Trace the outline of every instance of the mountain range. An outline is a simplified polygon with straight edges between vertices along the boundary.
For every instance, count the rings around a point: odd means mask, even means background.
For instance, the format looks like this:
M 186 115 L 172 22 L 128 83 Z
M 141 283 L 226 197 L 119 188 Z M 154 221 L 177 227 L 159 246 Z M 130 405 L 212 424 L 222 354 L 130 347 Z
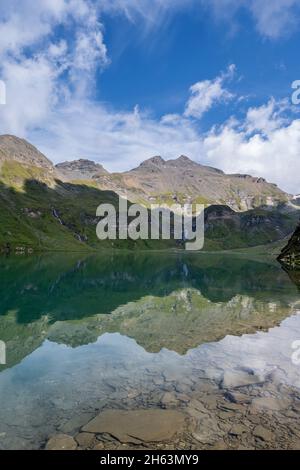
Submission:
M 206 250 L 214 250 L 251 247 L 284 240 L 291 235 L 299 219 L 299 201 L 264 179 L 240 174 L 227 175 L 220 170 L 197 163 L 185 156 L 166 161 L 161 157 L 156 156 L 145 161 L 137 168 L 121 173 L 109 173 L 100 164 L 84 159 L 53 165 L 51 161 L 28 142 L 15 136 L 3 135 L 0 140 L 0 246 L 3 251 L 79 250 L 109 248 L 130 248 L 156 249 L 181 247 L 174 241 L 121 240 L 100 242 L 96 236 L 96 209 L 100 203 L 109 202 L 118 208 L 119 196 L 126 196 L 128 200 L 149 207 L 154 202 L 166 207 L 174 203 L 205 203 Z
M 103 167 L 87 160 L 81 160 L 70 162 L 66 162 L 56 165 L 56 169 L 60 178 L 66 181 L 75 180 L 92 180 L 101 190 L 112 190 L 134 202 L 148 206 L 152 203 L 167 206 L 176 203 L 190 203 L 226 205 L 237 211 L 243 211 L 263 206 L 275 206 L 290 200 L 291 196 L 282 191 L 274 184 L 270 184 L 263 179 L 243 174 L 228 175 L 217 169 L 199 164 L 185 156 L 181 156 L 176 159 L 165 161 L 161 156 L 155 156 L 141 163 L 138 167 L 123 173 L 108 173 Z

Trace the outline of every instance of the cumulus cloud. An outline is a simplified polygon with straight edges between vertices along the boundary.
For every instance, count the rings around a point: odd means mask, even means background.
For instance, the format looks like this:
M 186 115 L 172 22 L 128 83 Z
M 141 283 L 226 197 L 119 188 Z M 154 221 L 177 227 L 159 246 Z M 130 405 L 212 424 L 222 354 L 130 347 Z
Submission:
M 275 39 L 283 35 L 289 34 L 297 28 L 299 24 L 300 5 L 298 0 L 275 0 L 271 1 L 267 0 L 252 0 L 249 6 L 256 21 L 258 31 L 263 35 Z
M 287 100 L 282 100 L 278 102 L 273 98 L 271 98 L 268 103 L 259 107 L 252 107 L 248 109 L 246 119 L 246 125 L 245 127 L 248 133 L 252 133 L 256 131 L 260 132 L 266 136 L 270 135 L 274 130 L 278 129 L 288 122 L 286 117 L 284 117 L 284 112 L 291 108 Z
M 248 110 L 242 120 L 232 119 L 220 126 L 215 126 L 205 134 L 200 133 L 194 121 L 182 115 L 167 115 L 157 120 L 135 108 L 130 113 L 110 110 L 103 106 L 88 102 L 73 103 L 54 113 L 48 121 L 47 132 L 35 131 L 32 135 L 34 141 L 50 157 L 55 161 L 85 157 L 98 161 L 111 171 L 119 171 L 131 169 L 150 156 L 159 154 L 168 159 L 184 153 L 196 161 L 222 169 L 228 173 L 245 173 L 264 177 L 271 182 L 277 183 L 281 188 L 291 193 L 299 193 L 299 183 L 300 161 L 299 157 L 300 139 L 300 120 L 296 119 L 287 121 L 282 103 L 277 103 L 272 99 L 266 105 Z
M 249 109 L 243 121 L 230 121 L 222 126 L 212 129 L 202 140 L 205 159 L 209 164 L 221 167 L 225 172 L 232 173 L 240 172 L 264 177 L 268 180 L 276 183 L 282 188 L 292 193 L 299 193 L 299 183 L 300 161 L 299 157 L 300 139 L 300 119 L 289 120 L 281 115 L 286 107 L 281 103 L 277 103 L 272 99 L 267 105 Z
M 95 71 L 105 67 L 109 62 L 106 46 L 104 42 L 102 27 L 98 14 L 97 5 L 93 2 L 85 0 L 46 0 L 33 2 L 29 0 L 24 0 L 20 3 L 16 0 L 3 0 L 0 15 L 0 75 L 7 88 L 7 105 L 1 109 L 1 131 L 18 134 L 25 137 L 35 126 L 42 127 L 48 116 L 56 106 L 61 105 L 71 99 L 76 99 L 77 95 L 85 95 L 92 88 L 91 83 L 94 79 Z M 60 28 L 59 40 L 54 32 L 56 28 Z
M 48 0 L 40 1 L 22 0 L 22 2 L 15 0 L 2 0 L 1 4 L 0 19 L 0 53 L 3 54 L 13 53 L 18 54 L 22 48 L 30 46 L 40 40 L 47 35 L 51 33 L 53 27 L 57 24 L 65 20 L 66 16 L 71 10 L 72 2 L 65 0 Z M 77 0 L 75 5 L 79 5 L 79 0 Z
M 191 96 L 188 101 L 186 107 L 184 114 L 187 117 L 201 118 L 203 114 L 209 110 L 214 104 L 228 101 L 235 96 L 224 87 L 224 82 L 232 78 L 235 71 L 235 65 L 231 64 L 228 68 L 226 73 L 213 80 L 208 80 L 197 82 L 190 88 Z
M 6 84 L 6 106 L 1 108 L 1 131 L 7 133 L 11 133 L 26 137 L 28 130 L 34 127 L 43 125 L 48 116 L 49 111 L 57 102 L 56 78 L 58 70 L 53 63 L 42 56 L 38 56 L 34 58 L 23 59 L 22 61 L 17 61 L 13 59 L 7 59 L 5 65 L 2 69 L 2 75 L 3 79 Z
M 32 133 L 32 139 L 53 161 L 70 160 L 81 157 L 86 157 L 103 163 L 105 167 L 111 171 L 129 170 L 145 159 L 156 154 L 160 154 L 167 158 L 171 158 L 179 153 L 185 153 L 195 158 L 200 155 L 201 143 L 197 130 L 188 119 L 181 116 L 164 117 L 158 121 L 145 112 L 141 112 L 136 106 L 132 111 L 124 112 L 110 109 L 100 104 L 81 100 L 70 102 L 68 106 L 56 110 L 48 119 L 47 130 L 41 133 L 38 129 Z

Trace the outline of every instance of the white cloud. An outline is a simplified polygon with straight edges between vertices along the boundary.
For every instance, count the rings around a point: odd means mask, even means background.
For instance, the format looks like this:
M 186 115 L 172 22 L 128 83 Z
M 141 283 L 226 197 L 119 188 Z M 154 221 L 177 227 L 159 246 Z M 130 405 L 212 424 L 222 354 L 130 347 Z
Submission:
M 248 10 L 252 16 L 255 22 L 256 28 L 261 35 L 271 39 L 277 39 L 282 36 L 289 35 L 297 29 L 299 29 L 300 7 L 299 0 L 200 0 L 203 5 L 213 10 L 215 16 L 219 19 L 223 19 L 232 23 L 232 19 L 241 8 Z
M 150 26 L 156 27 L 162 24 L 166 16 L 187 8 L 198 2 L 200 0 L 97 0 L 100 11 L 103 11 L 115 14 L 125 14 L 130 21 L 134 22 L 142 18 L 146 23 L 147 26 L 152 27 Z
M 157 121 L 136 108 L 128 113 L 109 110 L 105 107 L 88 102 L 73 103 L 68 107 L 54 113 L 48 121 L 47 132 L 34 131 L 31 138 L 51 158 L 55 161 L 85 157 L 98 161 L 111 171 L 120 171 L 133 168 L 146 158 L 159 154 L 166 158 L 173 158 L 181 154 L 186 154 L 198 162 L 211 165 L 222 169 L 228 173 L 244 173 L 265 177 L 268 181 L 277 183 L 281 188 L 292 193 L 299 193 L 299 183 L 300 161 L 299 157 L 300 141 L 300 120 L 292 120 L 287 123 L 281 116 L 279 111 L 282 105 L 271 100 L 267 105 L 250 109 L 243 120 L 231 119 L 222 126 L 213 128 L 206 134 L 200 134 L 192 120 L 180 115 L 168 115 Z M 265 120 L 267 108 L 269 115 Z
M 221 167 L 225 172 L 232 173 L 240 172 L 264 177 L 268 180 L 276 183 L 282 188 L 292 193 L 299 193 L 299 183 L 300 161 L 299 157 L 300 141 L 300 119 L 291 120 L 287 123 L 280 115 L 281 103 L 277 104 L 272 99 L 268 104 L 258 108 L 249 110 L 246 117 L 245 122 L 236 123 L 231 121 L 219 128 L 214 128 L 208 135 L 203 138 L 203 151 L 206 160 L 209 164 Z
M 67 159 L 86 157 L 103 163 L 105 167 L 111 171 L 117 171 L 130 169 L 145 159 L 156 154 L 161 154 L 169 159 L 180 152 L 194 156 L 199 155 L 201 144 L 198 133 L 189 120 L 180 116 L 176 119 L 167 119 L 156 120 L 151 118 L 148 114 L 140 112 L 136 106 L 131 112 L 122 112 L 108 109 L 104 106 L 87 101 L 72 102 L 68 106 L 53 113 L 48 119 L 47 132 L 34 131 L 31 136 L 35 143 L 52 159 L 57 162 Z
M 299 18 L 300 9 L 299 0 L 252 0 L 249 5 L 256 22 L 258 31 L 263 35 L 275 39 L 283 35 L 291 34 L 299 25 Z
M 6 83 L 7 91 L 7 105 L 1 109 L 0 131 L 14 133 L 25 137 L 33 128 L 44 126 L 48 116 L 56 106 L 61 105 L 67 100 L 82 96 L 92 92 L 92 84 L 95 71 L 104 68 L 109 62 L 106 46 L 104 42 L 101 23 L 98 18 L 97 9 L 92 2 L 84 0 L 38 0 L 34 2 L 30 0 L 24 0 L 20 3 L 16 0 L 4 0 L 0 15 L 0 77 Z M 52 33 L 55 27 L 66 28 L 66 32 L 58 40 Z M 33 49 L 28 57 L 28 47 Z
M 7 88 L 7 102 L 6 106 L 1 108 L 1 131 L 7 133 L 13 133 L 22 136 L 26 136 L 28 130 L 36 126 L 43 126 L 50 110 L 57 102 L 56 78 L 58 73 L 57 69 L 53 63 L 42 56 L 38 56 L 31 59 L 24 59 L 20 61 L 6 59 L 5 65 L 2 69 L 2 76 Z
M 256 131 L 260 132 L 267 136 L 271 134 L 274 130 L 281 128 L 285 124 L 286 120 L 283 116 L 284 111 L 290 108 L 290 107 L 286 100 L 283 100 L 277 103 L 274 98 L 271 98 L 267 104 L 259 107 L 250 108 L 247 112 L 246 121 L 246 129 L 248 133 L 252 133 Z
M 231 64 L 228 68 L 226 73 L 213 80 L 207 80 L 195 83 L 190 89 L 191 95 L 187 103 L 186 108 L 184 113 L 186 117 L 201 118 L 203 114 L 209 110 L 214 104 L 228 101 L 234 97 L 234 95 L 224 88 L 224 82 L 229 79 L 231 79 L 235 71 L 235 65 Z
M 257 30 L 261 35 L 272 39 L 276 39 L 284 35 L 290 34 L 294 31 L 299 28 L 300 9 L 299 0 L 98 0 L 99 7 L 106 11 L 125 14 L 133 22 L 137 17 L 145 19 L 149 25 L 155 26 L 162 23 L 165 15 L 175 13 L 181 9 L 185 9 L 191 6 L 198 8 L 203 6 L 213 10 L 215 16 L 219 19 L 229 20 L 232 28 L 232 19 L 237 12 L 242 8 L 252 15 Z
M 107 54 L 107 49 L 103 41 L 103 37 L 102 33 L 100 29 L 96 29 L 88 32 L 82 31 L 77 34 L 76 45 L 76 49 L 74 54 L 75 60 L 74 64 L 76 68 L 80 70 L 89 72 L 94 69 L 96 62 L 98 62 L 98 65 L 105 65 L 108 63 Z
M 14 53 L 18 54 L 20 49 L 33 44 L 42 38 L 51 33 L 52 27 L 57 23 L 62 21 L 69 7 L 69 2 L 66 0 L 48 0 L 40 1 L 22 0 L 22 2 L 15 0 L 2 0 L 1 4 L 0 19 L 0 54 Z

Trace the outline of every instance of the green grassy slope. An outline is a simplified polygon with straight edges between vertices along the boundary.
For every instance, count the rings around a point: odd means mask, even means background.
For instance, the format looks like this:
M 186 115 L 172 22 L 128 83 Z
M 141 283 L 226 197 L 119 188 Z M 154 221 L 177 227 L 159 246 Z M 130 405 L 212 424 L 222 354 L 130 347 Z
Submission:
M 84 251 L 95 249 L 120 248 L 131 249 L 135 248 L 154 249 L 168 248 L 175 246 L 174 242 L 162 241 L 150 241 L 112 240 L 99 241 L 96 235 L 96 227 L 98 220 L 96 216 L 96 208 L 103 203 L 112 203 L 117 209 L 119 201 L 118 195 L 110 191 L 102 191 L 90 185 L 69 183 L 63 183 L 57 180 L 49 179 L 44 170 L 30 166 L 25 166 L 16 162 L 6 162 L 2 165 L 0 179 L 0 247 L 5 251 L 11 250 L 20 252 L 29 250 Z
M 211 206 L 206 209 L 205 218 L 205 249 L 210 250 L 225 250 L 246 248 L 272 244 L 283 240 L 290 235 L 297 223 L 299 215 L 297 211 L 293 212 L 289 212 L 278 209 L 265 209 L 259 208 L 240 213 L 235 212 L 226 206 Z
M 97 223 L 96 210 L 100 203 L 111 203 L 118 209 L 119 198 L 117 194 L 111 191 L 102 191 L 92 182 L 80 182 L 64 183 L 55 179 L 46 169 L 19 163 L 15 161 L 5 161 L 0 168 L 0 250 L 17 252 L 38 251 L 86 251 L 116 248 L 125 249 L 159 249 L 182 248 L 184 243 L 173 241 L 114 240 L 99 241 L 96 235 L 96 227 Z M 225 206 L 211 206 L 206 209 L 205 240 L 205 250 L 224 250 L 242 248 L 273 243 L 286 237 L 294 230 L 299 216 L 296 211 L 288 213 L 277 209 L 270 210 L 256 209 L 242 213 L 237 213 Z

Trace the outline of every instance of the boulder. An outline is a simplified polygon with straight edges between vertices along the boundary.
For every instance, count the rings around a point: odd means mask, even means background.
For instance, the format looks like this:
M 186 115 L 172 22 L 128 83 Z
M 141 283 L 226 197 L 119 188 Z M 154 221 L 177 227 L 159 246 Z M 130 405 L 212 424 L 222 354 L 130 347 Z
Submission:
M 223 381 L 222 379 L 221 386 L 222 388 L 227 389 L 236 388 L 264 382 L 265 381 L 256 375 L 245 371 L 229 370 L 224 372 Z
M 169 440 L 178 432 L 182 431 L 185 420 L 185 414 L 175 410 L 149 409 L 151 410 L 106 410 L 102 412 L 85 426 L 82 431 L 92 433 L 107 433 L 111 435 L 121 442 L 126 443 L 139 441 L 148 442 L 159 442 Z
M 260 425 L 256 426 L 253 432 L 253 435 L 258 438 L 264 441 L 270 441 L 272 440 L 274 436 L 273 433 L 264 427 Z
M 50 438 L 46 445 L 46 450 L 74 450 L 77 448 L 77 444 L 75 440 L 70 436 L 65 434 L 58 434 Z

